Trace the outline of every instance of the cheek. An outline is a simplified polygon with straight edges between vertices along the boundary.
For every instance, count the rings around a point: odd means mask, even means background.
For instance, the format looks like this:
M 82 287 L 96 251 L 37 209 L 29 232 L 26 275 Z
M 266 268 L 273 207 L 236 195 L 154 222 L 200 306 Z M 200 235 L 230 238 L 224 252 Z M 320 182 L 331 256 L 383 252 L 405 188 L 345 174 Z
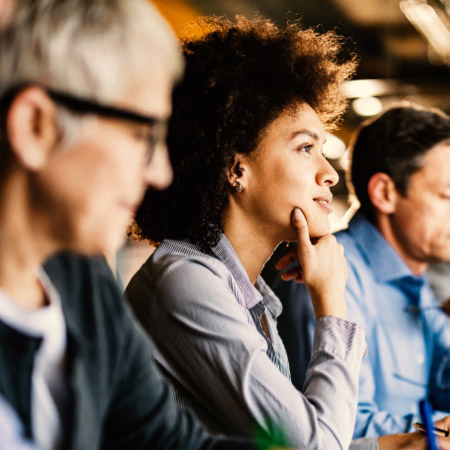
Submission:
M 79 246 L 81 250 L 86 253 L 106 252 L 116 250 L 123 240 L 125 236 L 126 226 L 131 222 L 131 215 L 126 209 L 119 206 L 115 198 L 104 191 L 102 195 L 83 196 L 78 198 L 70 218 L 70 227 L 72 230 L 72 237 L 75 246 Z
M 309 234 L 311 238 L 318 238 L 330 233 L 330 222 L 328 218 L 328 215 L 321 212 L 318 213 L 314 211 L 310 210 L 305 214 L 308 225 Z
M 445 219 L 447 220 L 442 220 L 438 222 L 437 221 L 430 223 L 430 227 L 432 227 L 433 232 L 432 236 L 434 245 L 444 247 L 450 252 L 450 218 Z
M 68 229 L 79 238 L 89 233 L 102 237 L 98 233 L 110 234 L 109 230 L 124 226 L 123 222 L 127 219 L 127 212 L 120 207 L 119 203 L 122 197 L 127 200 L 128 185 L 121 171 L 116 170 L 111 164 L 105 164 L 105 161 L 96 161 L 92 160 L 84 162 L 80 160 L 71 162 L 55 168 L 56 175 L 50 176 L 46 181 L 46 188 L 49 200 L 54 206 L 55 213 Z
M 441 242 L 443 243 L 450 238 L 450 208 L 443 208 L 442 205 L 429 205 L 431 206 L 427 209 L 417 211 L 415 215 L 411 215 L 408 221 L 403 223 L 407 223 L 409 228 L 411 227 L 412 231 L 416 231 L 419 239 L 427 240 L 431 244 Z

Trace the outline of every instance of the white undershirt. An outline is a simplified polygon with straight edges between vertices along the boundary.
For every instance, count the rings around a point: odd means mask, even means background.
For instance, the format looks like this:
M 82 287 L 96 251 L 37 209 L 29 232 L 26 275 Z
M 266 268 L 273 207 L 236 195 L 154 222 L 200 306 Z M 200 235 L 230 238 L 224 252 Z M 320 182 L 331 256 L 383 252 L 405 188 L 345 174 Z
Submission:
M 67 381 L 64 376 L 64 362 L 66 350 L 66 326 L 63 314 L 59 295 L 48 277 L 42 269 L 38 274 L 38 278 L 47 296 L 49 305 L 35 309 L 28 309 L 15 302 L 7 293 L 0 288 L 0 319 L 5 323 L 19 332 L 32 337 L 42 337 L 42 342 L 36 354 L 32 374 L 32 383 L 31 406 L 33 436 L 38 448 L 45 450 L 54 450 L 62 447 L 63 437 L 63 414 L 67 410 L 69 402 L 69 393 Z

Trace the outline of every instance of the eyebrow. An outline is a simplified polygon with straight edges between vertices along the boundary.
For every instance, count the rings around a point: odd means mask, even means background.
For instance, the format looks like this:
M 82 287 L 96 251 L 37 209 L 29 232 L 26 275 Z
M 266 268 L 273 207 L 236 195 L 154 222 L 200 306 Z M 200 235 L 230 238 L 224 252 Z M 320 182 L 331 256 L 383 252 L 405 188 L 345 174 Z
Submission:
M 304 134 L 311 137 L 315 140 L 317 141 L 320 139 L 318 134 L 312 131 L 306 129 L 302 130 L 293 132 L 290 139 L 292 139 L 291 140 L 295 138 L 299 135 Z M 326 136 L 324 139 L 324 144 L 326 141 Z

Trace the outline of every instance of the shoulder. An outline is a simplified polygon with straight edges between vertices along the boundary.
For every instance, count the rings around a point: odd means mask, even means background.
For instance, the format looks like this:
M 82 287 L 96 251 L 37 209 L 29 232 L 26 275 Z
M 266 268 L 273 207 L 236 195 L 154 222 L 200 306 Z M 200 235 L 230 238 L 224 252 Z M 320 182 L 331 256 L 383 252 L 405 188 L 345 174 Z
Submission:
M 345 250 L 346 258 L 351 257 L 349 258 L 356 259 L 362 257 L 361 253 L 356 237 L 351 230 L 347 228 L 336 233 L 335 232 L 335 236 L 338 242 L 343 246 Z
M 183 241 L 163 241 L 163 242 L 132 279 L 126 289 L 126 295 L 135 311 L 142 309 L 152 308 L 152 303 L 157 302 L 158 309 L 177 310 L 196 307 L 206 304 L 210 305 L 229 295 L 236 296 L 235 281 L 226 266 L 214 256 L 206 254 L 200 251 L 193 245 Z
M 227 282 L 231 274 L 224 264 L 217 257 L 202 252 L 193 245 L 183 241 L 164 241 L 147 261 L 138 273 L 139 278 L 144 278 L 150 287 L 157 288 L 163 285 L 164 289 L 170 286 L 175 287 L 180 284 L 185 288 L 189 286 L 202 284 L 202 280 L 213 278 Z
M 358 284 L 362 287 L 364 286 L 366 278 L 371 278 L 375 276 L 371 267 L 370 261 L 366 257 L 365 251 L 362 247 L 360 240 L 358 236 L 351 227 L 351 222 L 350 227 L 335 234 L 337 241 L 343 246 L 349 274 L 349 281 L 350 283 L 354 282 Z
M 97 327 L 101 323 L 110 321 L 123 320 L 124 304 L 122 295 L 114 277 L 106 261 L 102 256 L 88 257 L 79 254 L 68 252 L 61 252 L 49 259 L 44 265 L 44 270 L 59 293 L 65 317 L 69 324 L 85 327 L 93 326 Z
M 126 290 L 126 296 L 139 320 L 146 330 L 158 328 L 163 322 L 172 324 L 179 320 L 187 321 L 191 320 L 197 324 L 209 321 L 216 323 L 219 317 L 222 321 L 237 320 L 247 323 L 245 304 L 245 299 L 230 271 L 221 261 L 213 256 L 202 253 L 189 245 L 175 245 L 173 240 L 170 246 L 159 247 L 141 268 L 131 281 Z
M 151 264 L 154 278 L 172 271 L 181 266 L 188 272 L 192 270 L 196 271 L 201 270 L 211 272 L 221 277 L 225 276 L 228 270 L 222 262 L 215 256 L 211 254 L 207 254 L 201 251 L 194 245 L 184 241 L 178 241 L 168 240 L 162 242 L 151 258 L 152 262 Z
M 347 271 L 348 275 L 345 295 L 348 308 L 348 319 L 366 327 L 367 327 L 374 313 L 373 309 L 374 293 L 377 292 L 376 282 L 376 278 L 372 268 L 364 253 L 360 247 L 357 237 L 352 232 L 351 228 L 336 233 L 337 241 L 344 246 L 345 256 L 347 264 Z
M 50 277 L 54 284 L 66 290 L 81 289 L 86 288 L 86 281 L 95 284 L 100 282 L 115 284 L 114 277 L 104 258 L 100 256 L 89 257 L 70 252 L 60 252 L 47 260 L 44 266 L 44 270 Z

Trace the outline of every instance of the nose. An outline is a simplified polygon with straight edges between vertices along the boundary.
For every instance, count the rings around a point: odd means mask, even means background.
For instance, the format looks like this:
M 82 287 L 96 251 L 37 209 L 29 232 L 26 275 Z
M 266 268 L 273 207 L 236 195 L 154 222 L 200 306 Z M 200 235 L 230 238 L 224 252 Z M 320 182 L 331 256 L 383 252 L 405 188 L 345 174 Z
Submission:
M 172 167 L 170 161 L 168 150 L 166 145 L 159 145 L 148 167 L 146 167 L 144 176 L 146 184 L 156 189 L 164 189 L 171 184 L 173 177 Z
M 330 187 L 336 185 L 339 179 L 339 175 L 324 156 L 321 156 L 321 162 L 320 167 L 317 173 L 316 180 L 319 185 L 324 185 Z

